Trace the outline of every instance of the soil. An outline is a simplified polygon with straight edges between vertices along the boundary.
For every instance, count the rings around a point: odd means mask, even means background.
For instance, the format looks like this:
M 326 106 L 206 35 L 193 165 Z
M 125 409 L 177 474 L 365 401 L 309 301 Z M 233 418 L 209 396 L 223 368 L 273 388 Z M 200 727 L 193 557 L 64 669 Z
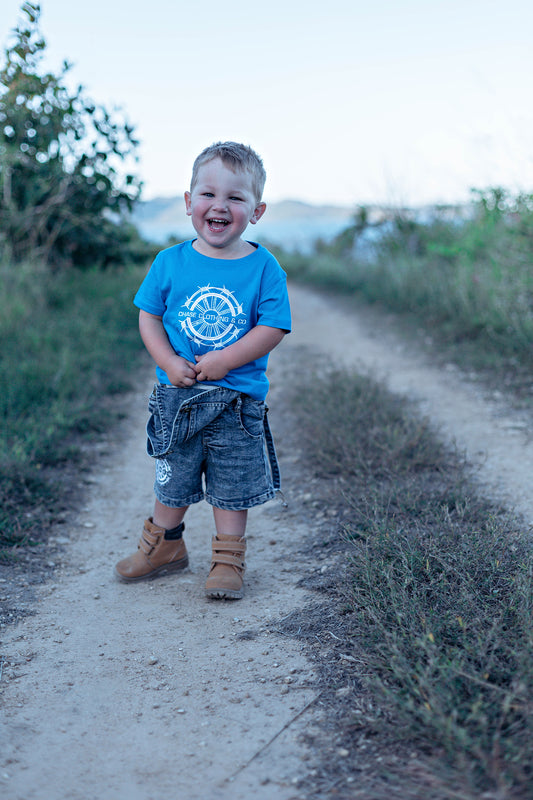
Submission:
M 26 571 L 1 571 L 0 596 L 7 619 L 17 620 L 3 629 L 1 649 L 2 741 L 0 756 L 0 793 L 8 800 L 161 800 L 171 798 L 233 800 L 304 800 L 311 797 L 417 798 L 442 796 L 416 787 L 428 786 L 428 777 L 418 772 L 416 753 L 371 742 L 364 732 L 344 743 L 332 699 L 362 707 L 370 702 L 356 680 L 347 680 L 338 615 L 334 614 L 336 576 L 342 557 L 334 509 L 329 509 L 298 447 L 298 424 L 283 392 L 295 369 L 313 368 L 324 355 L 340 366 L 356 367 L 384 379 L 392 390 L 411 397 L 444 438 L 465 452 L 481 490 L 523 517 L 527 526 L 533 525 L 533 501 L 529 492 L 533 461 L 529 411 L 513 409 L 504 397 L 452 366 L 439 364 L 420 346 L 399 336 L 391 319 L 370 311 L 343 310 L 331 299 L 295 285 L 290 288 L 295 330 L 271 356 L 270 416 L 283 476 L 283 497 L 250 512 L 245 598 L 232 602 L 210 601 L 203 596 L 213 530 L 210 507 L 203 503 L 189 509 L 185 535 L 190 558 L 190 569 L 129 586 L 113 577 L 114 563 L 135 548 L 143 521 L 152 511 L 152 463 L 145 453 L 144 428 L 152 375 L 143 370 L 137 390 L 128 397 L 123 421 L 117 430 L 89 446 L 92 470 L 78 476 L 70 510 L 54 527 L 44 553 L 37 547 Z M 398 761 L 404 762 L 404 788 L 386 782 Z

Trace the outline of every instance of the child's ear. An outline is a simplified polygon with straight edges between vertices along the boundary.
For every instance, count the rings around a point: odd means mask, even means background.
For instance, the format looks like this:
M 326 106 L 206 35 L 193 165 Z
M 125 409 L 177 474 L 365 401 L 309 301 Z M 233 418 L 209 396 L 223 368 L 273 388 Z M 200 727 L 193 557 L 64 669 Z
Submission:
M 185 203 L 186 209 L 186 214 L 190 216 L 192 214 L 191 199 L 191 193 L 187 190 L 184 194 Z
M 263 215 L 266 209 L 266 204 L 261 201 L 255 209 L 252 216 L 250 220 L 251 224 L 256 224 Z

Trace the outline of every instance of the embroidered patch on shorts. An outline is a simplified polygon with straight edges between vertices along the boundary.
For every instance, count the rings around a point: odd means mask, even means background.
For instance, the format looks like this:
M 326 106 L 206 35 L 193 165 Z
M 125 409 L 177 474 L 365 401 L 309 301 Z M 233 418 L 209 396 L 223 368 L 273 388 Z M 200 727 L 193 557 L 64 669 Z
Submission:
M 161 485 L 165 485 L 170 480 L 172 469 L 171 471 L 171 466 L 166 459 L 156 459 L 156 479 L 157 483 Z

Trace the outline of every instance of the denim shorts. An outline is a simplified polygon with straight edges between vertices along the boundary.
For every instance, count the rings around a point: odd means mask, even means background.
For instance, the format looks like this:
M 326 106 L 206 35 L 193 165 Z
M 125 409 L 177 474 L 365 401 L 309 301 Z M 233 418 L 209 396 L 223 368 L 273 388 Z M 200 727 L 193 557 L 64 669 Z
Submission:
M 265 403 L 224 387 L 198 389 L 198 387 L 182 388 L 157 384 L 149 399 L 149 418 L 147 426 L 147 453 L 155 459 L 156 475 L 154 489 L 156 497 L 163 505 L 174 508 L 186 506 L 204 499 L 212 505 L 225 510 L 244 510 L 272 499 L 279 486 L 279 470 L 266 415 L 267 409 Z

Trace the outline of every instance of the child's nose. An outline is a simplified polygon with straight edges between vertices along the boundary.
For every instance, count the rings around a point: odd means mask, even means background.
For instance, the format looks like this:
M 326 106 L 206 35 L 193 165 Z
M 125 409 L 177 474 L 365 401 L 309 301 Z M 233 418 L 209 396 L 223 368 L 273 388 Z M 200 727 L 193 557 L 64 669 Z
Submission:
M 215 197 L 213 200 L 213 208 L 219 210 L 224 210 L 227 208 L 227 204 L 225 198 L 221 197 Z

